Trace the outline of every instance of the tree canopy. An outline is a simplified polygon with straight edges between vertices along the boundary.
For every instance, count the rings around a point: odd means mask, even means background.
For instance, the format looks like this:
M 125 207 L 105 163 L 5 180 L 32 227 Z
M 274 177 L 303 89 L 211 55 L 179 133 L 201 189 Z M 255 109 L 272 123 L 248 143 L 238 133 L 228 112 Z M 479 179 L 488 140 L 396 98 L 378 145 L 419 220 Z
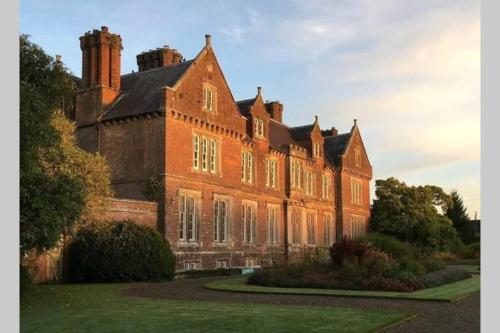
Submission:
M 102 197 L 110 194 L 109 185 L 109 172 L 102 157 L 87 153 L 77 148 L 73 133 L 74 127 L 59 110 L 74 101 L 76 87 L 73 77 L 61 62 L 54 61 L 43 49 L 30 41 L 28 35 L 20 35 L 20 245 L 21 255 L 33 250 L 41 251 L 52 248 L 59 241 L 64 230 L 73 226 L 80 217 L 95 211 L 95 207 L 100 205 Z
M 425 252 L 442 251 L 447 251 L 458 243 L 457 231 L 452 227 L 452 221 L 443 214 L 453 205 L 452 198 L 439 187 L 430 185 L 422 186 L 409 186 L 392 177 L 385 180 L 376 180 L 376 198 L 373 203 L 371 225 L 372 230 L 390 235 L 415 245 Z

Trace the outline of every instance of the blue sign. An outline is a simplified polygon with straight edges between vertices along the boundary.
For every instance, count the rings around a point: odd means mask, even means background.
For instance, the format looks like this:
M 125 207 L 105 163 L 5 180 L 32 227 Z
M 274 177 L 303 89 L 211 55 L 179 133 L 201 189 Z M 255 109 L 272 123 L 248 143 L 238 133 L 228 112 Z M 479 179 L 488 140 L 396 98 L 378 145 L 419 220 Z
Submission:
M 254 269 L 252 268 L 243 268 L 242 271 L 242 275 L 249 274 L 254 272 Z

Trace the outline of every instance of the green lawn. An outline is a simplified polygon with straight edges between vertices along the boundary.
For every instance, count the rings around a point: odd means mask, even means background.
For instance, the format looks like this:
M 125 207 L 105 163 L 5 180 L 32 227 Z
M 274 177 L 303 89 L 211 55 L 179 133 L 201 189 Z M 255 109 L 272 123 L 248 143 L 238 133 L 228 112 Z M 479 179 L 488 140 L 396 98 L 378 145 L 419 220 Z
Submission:
M 204 285 L 210 289 L 243 292 L 270 293 L 289 294 L 329 295 L 334 296 L 367 297 L 410 299 L 445 301 L 454 301 L 464 297 L 471 293 L 480 290 L 480 279 L 479 275 L 475 275 L 471 278 L 438 287 L 425 289 L 407 293 L 399 292 L 367 291 L 338 290 L 303 288 L 286 288 L 268 287 L 252 285 L 247 285 L 245 277 L 232 278 L 214 281 Z
M 283 306 L 270 305 L 166 300 L 129 297 L 123 295 L 118 291 L 129 284 L 90 284 L 86 285 L 41 285 L 21 298 L 21 332 L 177 332 L 252 332 L 371 332 L 406 318 L 411 314 L 407 312 L 390 310 L 373 310 L 327 307 Z

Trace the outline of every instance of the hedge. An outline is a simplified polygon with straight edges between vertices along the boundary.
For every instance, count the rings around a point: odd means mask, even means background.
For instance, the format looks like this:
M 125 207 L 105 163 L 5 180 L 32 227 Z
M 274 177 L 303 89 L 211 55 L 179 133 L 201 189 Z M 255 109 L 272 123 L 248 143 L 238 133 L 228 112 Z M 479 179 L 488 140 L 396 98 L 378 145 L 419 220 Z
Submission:
M 125 282 L 136 281 L 169 280 L 173 279 L 175 268 L 175 258 L 167 241 L 156 231 L 149 227 L 139 225 L 130 220 L 119 222 L 92 222 L 80 228 L 69 245 L 69 272 L 70 280 L 74 282 Z

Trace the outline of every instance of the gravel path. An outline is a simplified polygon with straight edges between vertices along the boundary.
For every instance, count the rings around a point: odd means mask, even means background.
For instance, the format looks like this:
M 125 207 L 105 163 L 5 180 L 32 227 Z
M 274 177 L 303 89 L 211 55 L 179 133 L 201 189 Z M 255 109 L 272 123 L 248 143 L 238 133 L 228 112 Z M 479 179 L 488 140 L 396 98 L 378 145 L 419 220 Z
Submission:
M 383 332 L 414 332 L 465 333 L 480 332 L 480 293 L 476 292 L 468 297 L 454 303 L 444 302 L 419 301 L 341 297 L 326 296 L 242 293 L 210 290 L 203 287 L 206 282 L 221 278 L 207 278 L 205 279 L 186 279 L 163 283 L 154 283 L 138 284 L 123 290 L 124 295 L 154 298 L 161 298 L 181 300 L 195 300 L 246 303 L 275 304 L 280 305 L 306 305 L 363 308 L 379 308 L 408 310 L 417 314 L 416 318 L 387 329 Z

